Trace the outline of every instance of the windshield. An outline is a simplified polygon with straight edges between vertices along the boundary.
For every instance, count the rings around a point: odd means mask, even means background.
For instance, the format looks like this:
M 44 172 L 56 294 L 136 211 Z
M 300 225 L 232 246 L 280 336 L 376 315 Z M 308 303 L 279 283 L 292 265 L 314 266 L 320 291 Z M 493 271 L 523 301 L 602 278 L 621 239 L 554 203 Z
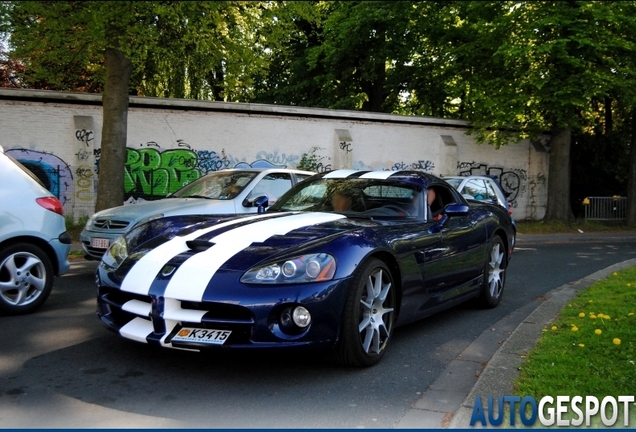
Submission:
M 423 205 L 422 194 L 416 186 L 409 184 L 395 181 L 372 179 L 336 179 L 320 178 L 313 181 L 303 181 L 282 196 L 270 211 L 313 211 L 342 213 L 351 216 L 390 219 L 420 219 L 423 214 Z
M 255 171 L 219 171 L 207 175 L 185 186 L 170 196 L 173 197 L 183 198 L 192 197 L 199 197 L 222 200 L 233 199 L 243 191 L 243 189 L 260 173 Z

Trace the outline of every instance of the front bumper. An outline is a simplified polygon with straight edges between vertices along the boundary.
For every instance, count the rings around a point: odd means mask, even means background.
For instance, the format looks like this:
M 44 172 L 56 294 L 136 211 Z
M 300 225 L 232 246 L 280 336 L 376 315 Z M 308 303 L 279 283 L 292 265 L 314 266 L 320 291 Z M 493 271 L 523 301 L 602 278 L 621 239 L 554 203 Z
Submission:
M 99 265 L 96 275 L 97 289 L 98 317 L 108 328 L 125 338 L 166 348 L 205 349 L 265 349 L 276 348 L 326 349 L 334 346 L 338 338 L 343 306 L 351 278 L 328 282 L 292 285 L 264 286 L 247 285 L 238 282 L 239 272 L 230 272 L 223 277 L 223 288 L 214 294 L 209 294 L 200 302 L 183 301 L 154 294 L 142 295 L 122 291 L 113 281 L 106 267 Z M 202 329 L 228 330 L 232 333 L 222 345 L 191 342 L 173 342 L 172 338 L 182 327 Z M 308 328 L 302 329 L 287 325 L 282 318 L 285 311 L 301 304 L 311 313 L 312 321 Z
M 58 264 L 56 271 L 56 275 L 60 276 L 68 272 L 70 268 L 70 263 L 68 259 L 68 255 L 70 251 L 71 246 L 70 237 L 67 232 L 65 232 L 57 238 L 50 241 L 49 243 L 56 256 L 56 260 Z
M 124 233 L 125 235 L 125 231 L 117 232 L 107 232 L 91 231 L 84 229 L 80 235 L 80 241 L 87 258 L 97 260 L 101 260 L 101 259 L 108 248 L 99 247 L 93 246 L 93 239 L 107 239 L 109 246 Z

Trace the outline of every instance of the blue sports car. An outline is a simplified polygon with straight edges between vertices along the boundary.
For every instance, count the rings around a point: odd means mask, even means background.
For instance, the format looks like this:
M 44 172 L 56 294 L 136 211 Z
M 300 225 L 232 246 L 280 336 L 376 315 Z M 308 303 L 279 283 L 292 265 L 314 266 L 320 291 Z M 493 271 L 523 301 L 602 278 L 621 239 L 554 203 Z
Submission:
M 223 217 L 200 215 L 166 217 L 140 225 L 112 244 L 97 270 L 98 316 L 104 324 L 122 337 L 168 348 L 200 350 L 209 348 L 240 349 L 321 349 L 341 363 L 362 367 L 372 366 L 382 359 L 396 327 L 430 315 L 472 298 L 486 307 L 496 307 L 503 294 L 506 270 L 512 253 L 515 235 L 509 213 L 497 205 L 465 200 L 453 187 L 435 176 L 417 171 L 372 171 L 338 170 L 315 175 L 291 188 L 272 207 L 255 215 Z M 263 209 L 268 205 L 264 198 L 255 204 Z

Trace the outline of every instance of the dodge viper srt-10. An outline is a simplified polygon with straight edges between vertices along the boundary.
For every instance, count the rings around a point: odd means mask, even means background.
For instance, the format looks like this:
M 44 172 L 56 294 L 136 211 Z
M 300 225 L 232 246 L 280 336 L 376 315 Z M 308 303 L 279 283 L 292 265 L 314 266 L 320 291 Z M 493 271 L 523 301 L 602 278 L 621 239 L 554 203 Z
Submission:
M 168 348 L 199 350 L 208 349 L 320 349 L 343 364 L 364 367 L 377 364 L 385 353 L 395 328 L 472 299 L 486 307 L 496 307 L 503 295 L 507 267 L 513 250 L 515 233 L 509 212 L 494 204 L 467 200 L 443 180 L 419 171 L 380 171 L 338 170 L 314 175 L 293 187 L 268 209 L 254 215 L 225 217 L 200 215 L 164 217 L 136 227 L 111 245 L 95 274 L 98 287 L 98 316 L 104 324 L 124 338 Z M 264 199 L 256 204 L 263 209 L 268 206 Z

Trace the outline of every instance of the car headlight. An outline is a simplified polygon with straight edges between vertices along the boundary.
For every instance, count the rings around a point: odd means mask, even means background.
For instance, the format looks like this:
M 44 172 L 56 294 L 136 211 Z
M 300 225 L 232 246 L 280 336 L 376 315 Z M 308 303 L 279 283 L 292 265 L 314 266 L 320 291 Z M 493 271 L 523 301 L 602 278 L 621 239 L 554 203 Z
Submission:
M 128 256 L 128 251 L 127 244 L 125 239 L 122 235 L 114 242 L 111 245 L 102 258 L 102 262 L 106 265 L 113 268 L 118 268 L 121 264 Z
M 247 283 L 268 284 L 301 283 L 327 281 L 333 279 L 336 269 L 336 262 L 332 255 L 325 253 L 303 255 L 269 264 L 255 267 L 247 271 L 241 278 L 241 282 Z

